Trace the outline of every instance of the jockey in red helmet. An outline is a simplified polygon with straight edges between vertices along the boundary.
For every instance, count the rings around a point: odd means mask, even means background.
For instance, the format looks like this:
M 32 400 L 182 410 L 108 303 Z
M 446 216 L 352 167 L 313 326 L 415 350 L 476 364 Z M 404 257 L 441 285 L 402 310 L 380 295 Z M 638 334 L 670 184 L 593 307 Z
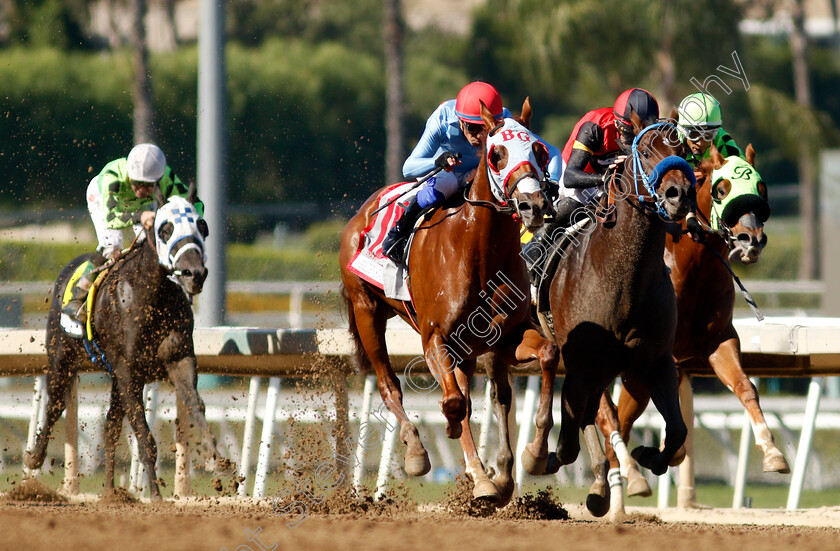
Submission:
M 486 82 L 476 81 L 468 84 L 461 89 L 456 98 L 443 102 L 428 119 L 423 134 L 402 168 L 406 179 L 418 179 L 438 167 L 444 168 L 424 183 L 414 198 L 409 202 L 397 223 L 390 231 L 383 242 L 383 253 L 399 264 L 403 261 L 405 243 L 417 220 L 424 210 L 439 206 L 455 193 L 459 187 L 470 181 L 480 159 L 481 134 L 484 130 L 480 107 L 482 101 L 498 121 L 512 116 L 509 110 L 503 106 L 502 99 L 496 88 Z M 549 152 L 548 171 L 556 181 L 561 171 L 560 150 L 544 142 Z M 460 160 L 455 158 L 458 153 L 462 154 Z

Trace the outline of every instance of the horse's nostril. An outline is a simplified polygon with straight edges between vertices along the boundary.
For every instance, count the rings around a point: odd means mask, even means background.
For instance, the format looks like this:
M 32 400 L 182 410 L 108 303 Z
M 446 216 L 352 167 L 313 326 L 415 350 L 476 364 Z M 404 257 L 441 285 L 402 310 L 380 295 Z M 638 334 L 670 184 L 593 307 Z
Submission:
M 521 211 L 530 211 L 532 210 L 532 206 L 528 203 L 520 203 L 519 207 Z

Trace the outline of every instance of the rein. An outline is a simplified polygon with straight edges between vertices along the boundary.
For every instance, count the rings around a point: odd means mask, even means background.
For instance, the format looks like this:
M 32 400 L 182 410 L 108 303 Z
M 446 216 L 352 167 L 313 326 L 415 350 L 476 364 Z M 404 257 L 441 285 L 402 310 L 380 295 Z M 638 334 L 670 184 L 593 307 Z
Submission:
M 627 199 L 631 197 L 637 200 L 642 209 L 659 216 L 666 221 L 671 221 L 656 192 L 662 178 L 669 170 L 680 169 L 695 186 L 696 184 L 693 172 L 685 159 L 673 155 L 661 159 L 653 169 L 650 175 L 646 174 L 643 160 L 638 148 L 641 137 L 649 131 L 659 127 L 668 127 L 673 128 L 673 124 L 666 122 L 659 122 L 646 127 L 636 135 L 631 146 L 631 152 L 630 156 L 633 175 L 633 184 L 635 193 L 627 195 Z M 639 184 L 640 178 L 647 195 L 639 191 Z

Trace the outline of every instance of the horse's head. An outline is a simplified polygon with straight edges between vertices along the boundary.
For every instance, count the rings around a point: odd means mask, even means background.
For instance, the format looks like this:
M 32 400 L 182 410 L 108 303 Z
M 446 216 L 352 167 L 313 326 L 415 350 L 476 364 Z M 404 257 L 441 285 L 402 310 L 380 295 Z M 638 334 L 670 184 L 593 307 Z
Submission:
M 754 167 L 755 153 L 754 149 L 750 143 L 745 152 L 746 160 L 736 156 L 723 157 L 714 145 L 711 146 L 710 156 L 701 167 L 711 183 L 711 211 L 710 222 L 712 229 L 725 233 L 731 247 L 730 260 L 739 259 L 745 264 L 756 263 L 767 241 L 767 237 L 763 230 L 763 226 L 770 214 L 767 191 L 767 187 Z
M 206 222 L 201 218 L 193 205 L 194 197 L 194 184 L 191 184 L 188 199 L 172 195 L 165 204 L 158 198 L 160 206 L 157 211 L 154 226 L 154 241 L 160 264 L 170 271 L 175 279 L 189 296 L 200 293 L 207 275 L 204 241 L 209 232 Z
M 681 143 L 675 126 L 668 122 L 659 122 L 645 127 L 634 111 L 631 115 L 635 136 L 631 149 L 630 162 L 632 169 L 624 173 L 635 180 L 635 188 L 644 206 L 673 221 L 678 221 L 684 218 L 696 204 L 695 176 L 690 166 L 684 158 L 685 146 Z M 640 190 L 639 183 L 643 184 L 647 194 Z
M 485 145 L 487 173 L 491 189 L 496 199 L 502 203 L 511 203 L 527 229 L 533 232 L 541 226 L 550 206 L 543 189 L 543 180 L 549 159 L 547 148 L 529 129 L 531 110 L 529 99 L 524 100 L 521 116 L 517 119 L 506 118 L 499 124 L 482 103 L 481 110 L 485 128 L 489 129 Z

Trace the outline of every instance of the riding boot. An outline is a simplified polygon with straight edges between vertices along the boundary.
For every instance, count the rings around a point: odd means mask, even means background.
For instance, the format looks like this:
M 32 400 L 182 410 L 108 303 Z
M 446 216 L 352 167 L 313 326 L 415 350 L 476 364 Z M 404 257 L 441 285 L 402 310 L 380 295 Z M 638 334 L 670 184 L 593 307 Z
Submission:
M 402 215 L 383 241 L 383 254 L 398 264 L 404 263 L 405 248 L 409 236 L 417 220 L 424 210 L 418 203 L 415 196 L 406 207 Z
M 61 311 L 77 321 L 84 324 L 86 320 L 86 300 L 90 286 L 86 277 L 82 276 L 77 283 L 73 286 L 71 298 Z M 87 283 L 86 287 L 82 286 Z

